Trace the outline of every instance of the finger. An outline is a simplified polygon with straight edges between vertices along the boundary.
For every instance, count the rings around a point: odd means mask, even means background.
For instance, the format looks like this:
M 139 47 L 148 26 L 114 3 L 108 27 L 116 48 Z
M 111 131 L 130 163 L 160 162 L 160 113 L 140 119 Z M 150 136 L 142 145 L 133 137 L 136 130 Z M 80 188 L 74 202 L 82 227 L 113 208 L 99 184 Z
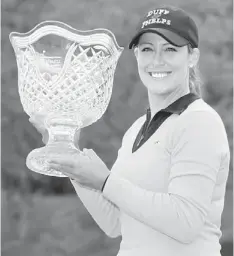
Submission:
M 42 125 L 44 124 L 34 118 L 29 118 L 29 122 L 33 124 L 34 126 L 41 127 L 45 127 Z
M 52 155 L 48 155 L 48 159 L 51 160 L 61 162 L 73 163 L 77 158 L 77 157 L 72 156 L 74 155 L 63 155 L 65 154 L 58 155 L 54 154 Z
M 34 123 L 38 123 L 36 119 L 35 121 L 35 118 L 31 117 L 29 118 L 29 122 Z
M 75 177 L 76 176 L 71 173 L 64 170 L 61 170 L 61 172 L 69 178 L 73 179 L 77 181 L 78 181 L 78 180 L 77 176 Z
M 61 164 L 53 163 L 49 163 L 49 167 L 50 166 L 53 168 L 61 169 L 66 170 L 70 172 L 74 172 L 74 168 L 70 166 Z
M 48 163 L 48 167 L 54 169 L 58 170 L 62 169 L 62 166 L 60 164 L 52 163 Z
M 85 149 L 83 150 L 85 154 L 85 155 L 89 157 L 90 158 L 97 158 L 97 154 L 91 149 Z
M 66 176 L 75 178 L 74 170 L 66 167 L 60 166 L 62 165 L 54 164 L 50 164 L 49 167 L 51 169 L 53 169 L 57 171 L 61 172 L 66 175 Z
M 45 135 L 43 134 L 47 132 L 47 131 L 45 127 L 40 124 L 36 122 L 31 122 L 31 124 L 35 127 L 37 131 L 43 135 Z
M 66 165 L 64 165 L 60 163 L 52 162 L 48 162 L 48 166 L 51 168 L 53 168 L 58 170 L 62 170 L 62 169 L 66 170 L 70 170 L 74 169 Z
M 48 161 L 49 164 L 53 164 L 58 165 L 65 167 L 67 167 L 74 168 L 74 164 L 72 162 L 65 159 L 52 158 L 51 157 Z
M 47 165 L 47 168 L 51 170 L 55 170 L 56 171 L 61 172 L 62 168 L 60 165 L 54 164 L 51 164 Z
M 75 139 L 79 139 L 81 130 L 79 129 L 80 130 L 76 130 L 75 137 Z

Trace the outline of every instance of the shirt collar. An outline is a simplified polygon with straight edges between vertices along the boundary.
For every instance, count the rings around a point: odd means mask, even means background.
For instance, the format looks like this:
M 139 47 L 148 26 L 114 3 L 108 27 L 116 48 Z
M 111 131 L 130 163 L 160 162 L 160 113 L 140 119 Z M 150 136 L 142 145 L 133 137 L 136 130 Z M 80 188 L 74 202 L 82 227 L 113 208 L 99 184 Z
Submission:
M 196 100 L 200 98 L 199 95 L 193 93 L 189 93 L 181 97 L 172 103 L 164 109 L 162 109 L 158 112 L 166 112 L 174 114 L 181 114 L 190 104 L 191 103 Z M 147 119 L 148 121 L 151 117 L 151 111 L 149 107 L 147 109 Z

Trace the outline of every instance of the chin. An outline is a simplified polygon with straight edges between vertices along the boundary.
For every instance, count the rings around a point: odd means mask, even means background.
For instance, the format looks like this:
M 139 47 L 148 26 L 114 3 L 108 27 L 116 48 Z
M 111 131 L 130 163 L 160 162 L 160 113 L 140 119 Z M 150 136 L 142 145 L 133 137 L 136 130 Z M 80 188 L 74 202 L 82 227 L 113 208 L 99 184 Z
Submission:
M 144 83 L 145 86 L 149 93 L 157 95 L 163 95 L 171 93 L 173 90 L 172 86 L 171 86 L 167 83 Z
M 148 92 L 153 95 L 162 96 L 164 96 L 169 94 L 173 91 L 167 90 L 149 90 L 148 88 Z

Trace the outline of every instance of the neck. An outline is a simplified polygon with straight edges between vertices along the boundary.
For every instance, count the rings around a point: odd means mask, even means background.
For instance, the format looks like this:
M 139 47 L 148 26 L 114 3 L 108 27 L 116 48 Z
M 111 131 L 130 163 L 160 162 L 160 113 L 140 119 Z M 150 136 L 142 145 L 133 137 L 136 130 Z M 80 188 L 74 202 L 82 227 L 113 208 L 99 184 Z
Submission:
M 148 95 L 149 105 L 151 112 L 151 119 L 152 119 L 154 115 L 162 109 L 164 109 L 174 102 L 178 99 L 185 95 L 190 93 L 189 87 L 185 89 L 181 90 L 182 89 L 174 91 L 168 94 L 163 95 L 153 94 L 149 91 L 148 90 Z

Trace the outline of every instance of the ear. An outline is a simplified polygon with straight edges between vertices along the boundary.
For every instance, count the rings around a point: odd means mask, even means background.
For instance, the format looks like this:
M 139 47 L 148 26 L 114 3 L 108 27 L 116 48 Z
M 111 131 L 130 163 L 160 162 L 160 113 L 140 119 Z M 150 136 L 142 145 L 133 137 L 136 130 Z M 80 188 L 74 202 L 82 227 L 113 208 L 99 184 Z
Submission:
M 134 50 L 134 54 L 137 60 L 138 56 L 138 51 L 139 51 L 138 47 L 135 47 Z
M 189 55 L 189 67 L 191 67 L 196 66 L 199 60 L 200 56 L 200 50 L 198 48 L 194 48 L 193 50 L 192 48 L 192 51 Z

